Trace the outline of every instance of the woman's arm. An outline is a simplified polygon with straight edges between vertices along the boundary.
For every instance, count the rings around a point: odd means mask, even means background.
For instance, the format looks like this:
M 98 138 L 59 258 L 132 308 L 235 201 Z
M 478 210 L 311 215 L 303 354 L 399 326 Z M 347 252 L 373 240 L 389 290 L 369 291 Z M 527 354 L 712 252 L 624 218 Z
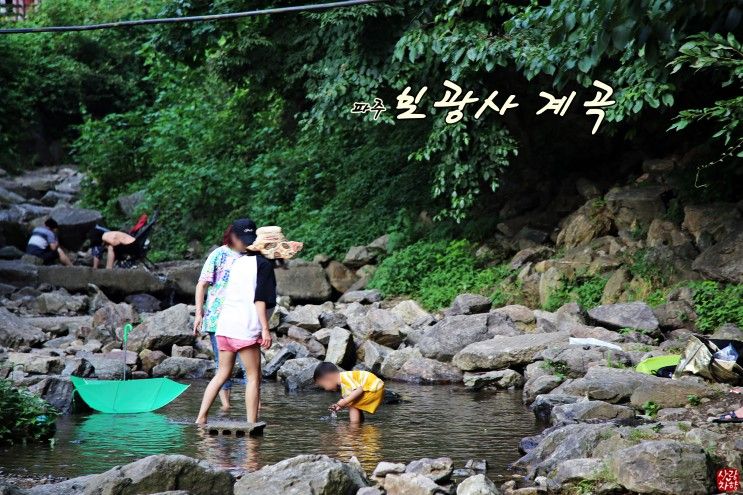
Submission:
M 255 305 L 259 320 L 261 324 L 262 330 L 262 342 L 261 346 L 265 349 L 269 349 L 272 344 L 272 337 L 270 333 L 267 315 L 266 305 L 265 301 L 255 301 Z
M 204 297 L 206 289 L 209 284 L 205 281 L 200 281 L 196 283 L 195 300 L 196 309 L 194 321 L 194 335 L 198 336 L 202 324 L 203 318 L 203 309 Z

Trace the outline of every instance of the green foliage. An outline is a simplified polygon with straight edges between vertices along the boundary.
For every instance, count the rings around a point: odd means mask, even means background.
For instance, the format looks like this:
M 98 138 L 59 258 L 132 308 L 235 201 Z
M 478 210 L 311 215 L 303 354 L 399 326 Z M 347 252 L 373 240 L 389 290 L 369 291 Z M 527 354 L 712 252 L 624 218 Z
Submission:
M 0 42 L 3 59 L 0 80 L 3 90 L 0 94 L 0 145 L 5 141 L 8 147 L 0 160 L 8 159 L 18 169 L 17 160 L 23 156 L 25 162 L 35 162 L 41 158 L 34 155 L 31 141 L 34 134 L 46 142 L 59 142 L 66 147 L 78 136 L 75 126 L 82 121 L 83 111 L 100 116 L 138 106 L 147 98 L 148 90 L 143 61 L 138 52 L 147 37 L 146 30 L 103 30 L 83 33 L 51 34 L 39 34 L 27 36 L 2 36 Z M 157 12 L 158 2 L 139 0 L 120 2 L 116 0 L 54 0 L 41 3 L 29 24 L 55 25 L 78 24 L 95 21 L 102 22 L 120 19 L 151 16 Z
M 0 444 L 11 444 L 20 442 L 45 440 L 51 438 L 55 431 L 55 420 L 58 414 L 55 409 L 42 399 L 25 390 L 15 388 L 9 380 L 0 380 Z
M 714 134 L 735 137 L 738 119 L 733 98 L 700 91 L 711 83 L 739 82 L 735 37 L 726 35 L 738 26 L 718 22 L 738 8 L 734 0 L 691 2 L 552 0 L 548 2 L 493 2 L 489 0 L 388 2 L 291 16 L 261 16 L 232 22 L 161 25 L 143 28 L 0 38 L 3 63 L 0 72 L 0 141 L 2 167 L 38 162 L 27 137 L 40 134 L 45 142 L 59 143 L 90 174 L 83 201 L 104 211 L 111 227 L 128 223 L 115 208 L 116 195 L 146 190 L 145 210 L 160 209 L 161 226 L 153 239 L 159 257 L 180 256 L 191 238 L 212 244 L 233 217 L 250 215 L 260 223 L 281 224 L 289 236 L 305 242 L 307 256 L 322 252 L 338 257 L 350 246 L 389 232 L 401 245 L 425 238 L 474 240 L 491 232 L 478 223 L 458 224 L 475 217 L 497 225 L 497 192 L 506 175 L 528 168 L 541 174 L 560 170 L 575 159 L 576 145 L 589 155 L 626 149 L 625 138 L 654 134 L 667 127 L 682 102 L 694 101 L 703 114 L 683 113 L 681 119 L 706 121 Z M 157 16 L 168 17 L 257 9 L 274 6 L 274 2 L 248 0 L 45 0 L 29 24 L 71 24 Z M 467 106 L 459 123 L 444 124 L 445 111 L 431 105 L 442 97 L 444 80 L 453 81 L 482 100 L 497 89 L 496 105 L 513 93 L 522 107 L 503 115 L 490 110 L 475 120 L 476 105 Z M 589 147 L 553 138 L 556 126 L 589 137 L 593 120 L 574 108 L 594 96 L 593 80 L 602 80 L 616 89 L 602 129 L 603 139 L 591 138 Z M 533 115 L 544 103 L 540 90 L 560 95 L 574 89 L 580 93 L 565 121 Z M 427 86 L 420 108 L 428 114 L 426 120 L 397 121 L 396 98 L 408 85 L 412 94 Z M 378 121 L 348 111 L 355 101 L 370 101 L 382 97 L 387 108 Z M 512 301 L 517 295 L 517 284 L 498 282 L 500 275 L 486 271 L 477 276 L 494 280 L 493 301 Z M 470 274 L 458 286 L 487 287 Z M 589 303 L 595 300 L 595 288 L 575 296 Z M 434 306 L 446 299 L 444 292 L 429 299 Z M 707 140 L 677 136 L 677 141 L 702 142 Z
M 697 316 L 696 325 L 699 330 L 705 333 L 710 333 L 725 323 L 731 323 L 740 327 L 743 326 L 743 306 L 741 302 L 743 298 L 743 284 L 732 284 L 724 285 L 714 281 L 708 281 L 691 282 L 689 285 L 693 291 L 694 310 Z
M 669 273 L 673 268 L 662 261 L 656 260 L 653 256 L 653 251 L 646 249 L 640 249 L 633 254 L 630 262 L 629 269 L 631 274 L 636 277 L 644 279 L 654 285 L 664 285 L 668 282 Z
M 494 286 L 511 272 L 503 268 L 484 268 L 479 266 L 470 243 L 461 240 L 448 242 L 419 241 L 391 255 L 382 262 L 375 273 L 369 286 L 378 289 L 388 296 L 405 295 L 415 297 L 427 308 L 433 310 L 448 306 L 456 295 L 466 292 L 484 293 L 488 289 Z
M 694 394 L 691 394 L 687 396 L 687 401 L 689 405 L 693 406 L 697 406 L 701 404 L 701 400 L 699 396 Z
M 647 401 L 641 406 L 644 412 L 644 414 L 652 418 L 656 416 L 658 411 L 660 410 L 660 406 L 656 403 L 652 401 Z M 634 431 L 639 431 L 638 429 Z
M 564 381 L 570 370 L 567 364 L 563 362 L 558 362 L 550 360 L 545 360 L 542 364 L 542 368 L 551 374 L 558 377 L 560 379 Z
M 722 87 L 735 86 L 739 92 L 743 83 L 743 47 L 731 32 L 726 37 L 718 33 L 700 33 L 690 37 L 679 49 L 680 55 L 672 62 L 674 74 L 687 65 L 696 70 L 712 70 L 719 74 L 725 74 L 726 78 L 722 83 Z M 705 120 L 716 122 L 718 131 L 712 137 L 722 139 L 726 145 L 743 143 L 743 137 L 740 128 L 743 117 L 743 96 L 738 95 L 727 99 L 718 100 L 710 107 L 681 111 L 671 129 L 682 130 L 691 123 Z M 737 157 L 743 157 L 743 149 L 736 149 Z
M 591 308 L 599 305 L 602 297 L 603 291 L 608 279 L 605 277 L 597 275 L 579 275 L 571 279 L 562 281 L 560 285 L 553 291 L 549 295 L 544 305 L 544 309 L 548 311 L 554 311 L 564 304 L 571 302 L 577 302 L 584 308 Z

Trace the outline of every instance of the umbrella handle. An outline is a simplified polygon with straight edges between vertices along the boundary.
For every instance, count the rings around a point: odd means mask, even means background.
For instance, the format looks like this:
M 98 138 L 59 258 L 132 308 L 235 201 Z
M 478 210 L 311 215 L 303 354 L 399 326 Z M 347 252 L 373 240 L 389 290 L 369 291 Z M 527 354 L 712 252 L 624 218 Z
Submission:
M 131 323 L 126 323 L 123 328 L 123 345 L 125 349 L 128 338 L 128 336 L 129 332 L 133 329 L 133 327 Z
M 124 375 L 123 379 L 126 380 L 127 368 L 126 358 L 128 334 L 133 328 L 132 323 L 126 323 L 123 328 L 123 345 L 122 345 L 124 365 Z

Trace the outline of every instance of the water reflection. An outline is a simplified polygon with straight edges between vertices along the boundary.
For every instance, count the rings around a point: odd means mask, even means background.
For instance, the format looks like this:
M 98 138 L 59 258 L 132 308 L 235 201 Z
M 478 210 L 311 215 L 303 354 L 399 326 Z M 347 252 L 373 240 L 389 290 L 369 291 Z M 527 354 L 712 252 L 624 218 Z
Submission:
M 105 471 L 114 466 L 156 453 L 179 453 L 203 459 L 221 468 L 253 470 L 299 454 L 324 454 L 346 460 L 355 455 L 367 471 L 371 471 L 380 460 L 405 461 L 422 457 L 451 456 L 460 467 L 470 458 L 487 459 L 491 475 L 505 474 L 507 465 L 519 457 L 517 447 L 520 439 L 537 431 L 532 414 L 524 407 L 519 392 L 473 392 L 457 386 L 437 386 L 431 387 L 394 384 L 390 387 L 407 399 L 402 404 L 383 406 L 362 425 L 349 425 L 347 413 L 341 412 L 336 420 L 327 418 L 327 405 L 338 399 L 335 395 L 319 391 L 286 394 L 280 384 L 270 382 L 263 385 L 262 414 L 268 425 L 262 438 L 209 436 L 193 424 L 205 383 L 197 382 L 172 404 L 154 413 L 112 415 L 97 413 L 60 418 L 54 444 L 28 447 L 22 445 L 0 448 L 0 469 L 18 473 L 49 474 L 69 477 Z M 235 387 L 232 398 L 233 410 L 225 418 L 215 415 L 213 419 L 244 420 L 243 387 Z
M 334 439 L 337 451 L 330 456 L 347 459 L 355 455 L 362 464 L 367 466 L 376 465 L 382 454 L 382 439 L 379 425 L 367 422 L 360 424 L 351 424 L 345 421 L 340 422 L 336 420 L 337 423 L 334 430 L 329 430 L 328 433 L 335 438 L 329 438 L 329 445 L 333 445 Z

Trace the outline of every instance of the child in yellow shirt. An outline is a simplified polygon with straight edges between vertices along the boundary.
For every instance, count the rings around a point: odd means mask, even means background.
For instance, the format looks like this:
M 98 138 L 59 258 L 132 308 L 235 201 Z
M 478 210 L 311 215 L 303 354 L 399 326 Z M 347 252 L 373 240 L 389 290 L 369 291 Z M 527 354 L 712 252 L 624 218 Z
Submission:
M 358 370 L 348 371 L 341 371 L 333 363 L 323 362 L 315 368 L 313 377 L 315 383 L 325 390 L 334 392 L 340 386 L 342 399 L 330 406 L 330 411 L 337 411 L 344 408 L 348 408 L 351 423 L 357 423 L 364 420 L 363 412 L 374 414 L 381 403 L 384 395 L 384 382 L 371 372 Z

